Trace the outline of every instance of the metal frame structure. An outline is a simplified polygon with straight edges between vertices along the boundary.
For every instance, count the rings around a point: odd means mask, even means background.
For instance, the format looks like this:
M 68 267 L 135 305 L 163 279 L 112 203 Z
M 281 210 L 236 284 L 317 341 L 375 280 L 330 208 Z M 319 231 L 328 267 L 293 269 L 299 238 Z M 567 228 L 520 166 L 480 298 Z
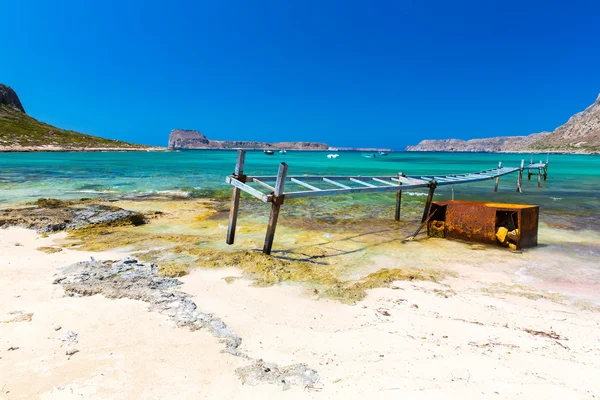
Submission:
M 435 175 L 407 176 L 402 173 L 392 176 L 328 176 L 313 175 L 287 176 L 288 165 L 283 161 L 279 166 L 278 174 L 273 176 L 248 176 L 243 173 L 245 158 L 245 151 L 239 150 L 234 174 L 226 177 L 226 182 L 233 186 L 232 199 L 226 243 L 230 245 L 234 243 L 241 190 L 266 203 L 271 203 L 272 207 L 263 250 L 264 254 L 270 254 L 280 209 L 285 199 L 326 196 L 342 194 L 365 193 L 396 192 L 396 205 L 395 220 L 400 221 L 401 201 L 402 191 L 428 188 L 429 191 L 423 213 L 422 222 L 426 221 L 436 187 L 479 182 L 492 179 L 496 180 L 494 191 L 498 190 L 499 180 L 502 176 L 518 172 L 517 185 L 517 191 L 522 192 L 522 176 L 525 168 L 532 169 L 539 168 L 538 164 L 530 164 L 526 168 L 522 159 L 520 167 L 503 167 L 501 162 L 498 167 L 477 172 L 461 174 Z M 284 192 L 285 185 L 289 182 L 300 186 L 304 190 Z M 547 162 L 540 167 L 547 171 Z M 258 188 L 253 187 L 248 184 L 253 182 Z M 319 187 L 315 184 L 319 184 L 326 187 Z

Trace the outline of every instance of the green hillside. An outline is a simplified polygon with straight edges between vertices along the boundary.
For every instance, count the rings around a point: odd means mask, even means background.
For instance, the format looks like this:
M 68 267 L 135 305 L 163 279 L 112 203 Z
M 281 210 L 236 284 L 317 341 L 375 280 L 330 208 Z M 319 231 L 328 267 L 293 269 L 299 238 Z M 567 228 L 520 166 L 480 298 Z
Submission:
M 0 147 L 14 146 L 27 147 L 54 146 L 80 148 L 118 148 L 131 149 L 144 148 L 147 146 L 131 144 L 121 141 L 111 140 L 61 129 L 39 121 L 20 111 L 9 105 L 4 104 L 0 104 Z

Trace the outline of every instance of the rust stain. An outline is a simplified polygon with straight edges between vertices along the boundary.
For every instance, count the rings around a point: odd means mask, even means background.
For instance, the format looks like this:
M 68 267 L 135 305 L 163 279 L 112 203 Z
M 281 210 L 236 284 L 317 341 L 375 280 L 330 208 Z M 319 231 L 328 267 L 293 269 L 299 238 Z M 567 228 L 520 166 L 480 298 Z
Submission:
M 508 226 L 509 230 L 518 229 L 519 234 L 517 238 L 516 248 L 533 247 L 537 245 L 539 206 L 533 205 L 492 203 L 465 201 L 445 201 L 432 203 L 431 211 L 435 213 L 431 221 L 444 221 L 444 237 L 490 244 L 497 244 L 496 231 L 499 226 Z

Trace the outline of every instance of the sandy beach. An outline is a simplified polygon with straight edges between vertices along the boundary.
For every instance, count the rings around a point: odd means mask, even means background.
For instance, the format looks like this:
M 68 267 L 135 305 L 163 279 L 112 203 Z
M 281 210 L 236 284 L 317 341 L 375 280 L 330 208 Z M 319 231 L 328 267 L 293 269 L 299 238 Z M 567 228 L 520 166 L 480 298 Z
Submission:
M 301 285 L 285 283 L 269 287 L 255 287 L 248 279 L 230 279 L 243 276 L 237 268 L 195 269 L 183 278 L 180 290 L 189 294 L 200 310 L 217 315 L 243 339 L 239 349 L 252 358 L 282 365 L 303 363 L 318 372 L 319 381 L 310 387 L 244 384 L 234 371 L 249 364 L 249 360 L 221 352 L 224 345 L 207 331 L 178 328 L 162 314 L 148 311 L 148 303 L 129 299 L 108 299 L 100 295 L 88 297 L 69 297 L 53 282 L 60 267 L 92 257 L 98 260 L 119 260 L 129 255 L 125 252 L 91 252 L 66 249 L 50 254 L 35 249 L 64 243 L 65 233 L 41 237 L 31 229 L 11 228 L 0 231 L 0 399 L 136 398 L 360 398 L 364 397 L 393 398 L 400 396 L 411 398 L 596 398 L 600 393 L 600 313 L 543 299 L 534 300 L 520 296 L 487 293 L 470 289 L 489 279 L 503 281 L 502 272 L 495 273 L 484 268 L 462 268 L 460 278 L 450 277 L 442 282 L 397 281 L 388 288 L 369 289 L 366 299 L 350 305 L 334 300 L 318 298 Z M 60 340 L 68 330 L 78 335 L 74 342 Z

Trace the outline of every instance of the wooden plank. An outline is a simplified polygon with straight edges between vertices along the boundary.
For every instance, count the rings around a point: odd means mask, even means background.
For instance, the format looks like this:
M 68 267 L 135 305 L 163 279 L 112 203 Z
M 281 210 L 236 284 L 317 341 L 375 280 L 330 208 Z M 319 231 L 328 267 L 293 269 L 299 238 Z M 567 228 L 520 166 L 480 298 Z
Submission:
M 400 182 L 403 184 L 407 184 L 411 185 L 416 184 L 428 184 L 430 180 L 425 180 L 413 178 L 405 177 L 402 177 L 398 178 L 391 178 L 391 180 L 396 182 Z
M 268 196 L 265 194 L 239 181 L 233 177 L 229 175 L 226 179 L 226 182 L 238 188 L 255 197 L 264 202 L 268 202 Z
M 230 212 L 228 225 L 228 229 L 226 239 L 226 243 L 230 245 L 234 244 L 235 237 L 235 233 L 239 208 L 239 204 L 241 192 L 240 188 L 234 186 L 232 192 L 232 199 L 230 208 Z M 236 180 L 241 176 L 243 180 L 243 170 L 245 162 L 245 151 L 239 149 L 237 157 L 235 170 Z
M 383 187 L 364 187 L 345 189 L 324 189 L 320 191 L 316 191 L 290 192 L 285 194 L 286 199 L 297 198 L 327 196 L 341 194 L 364 193 L 390 192 L 397 191 L 397 187 L 387 186 Z M 417 185 L 409 185 L 403 186 L 403 190 L 408 190 L 426 188 L 428 187 L 429 183 L 425 183 Z
M 381 179 L 390 179 L 390 176 L 371 176 L 353 175 L 349 176 L 333 175 L 295 175 L 293 176 L 287 176 L 288 180 L 292 178 L 300 179 L 303 181 L 320 181 L 326 178 L 332 180 L 349 180 L 350 178 L 363 179 L 369 180 L 375 177 Z M 267 176 L 251 176 L 254 178 L 264 181 L 275 181 L 277 176 L 269 175 Z
M 371 184 L 358 179 L 352 178 L 348 179 L 353 182 L 361 184 L 365 186 L 375 188 L 380 186 L 373 185 Z
M 255 178 L 252 178 L 252 182 L 259 184 L 259 185 L 264 187 L 274 192 L 275 190 L 275 188 L 274 187 L 267 184 Z
M 323 182 L 324 181 L 331 184 L 335 185 L 344 189 L 352 189 L 352 188 L 343 184 L 332 180 L 327 178 L 323 178 Z
M 388 185 L 397 187 L 398 185 L 398 184 L 393 182 L 390 180 L 383 180 L 378 178 L 374 178 L 371 180 L 381 183 L 386 184 Z
M 290 178 L 290 181 L 305 187 L 314 191 L 320 191 L 321 189 L 306 183 L 301 181 L 298 179 L 294 178 Z

